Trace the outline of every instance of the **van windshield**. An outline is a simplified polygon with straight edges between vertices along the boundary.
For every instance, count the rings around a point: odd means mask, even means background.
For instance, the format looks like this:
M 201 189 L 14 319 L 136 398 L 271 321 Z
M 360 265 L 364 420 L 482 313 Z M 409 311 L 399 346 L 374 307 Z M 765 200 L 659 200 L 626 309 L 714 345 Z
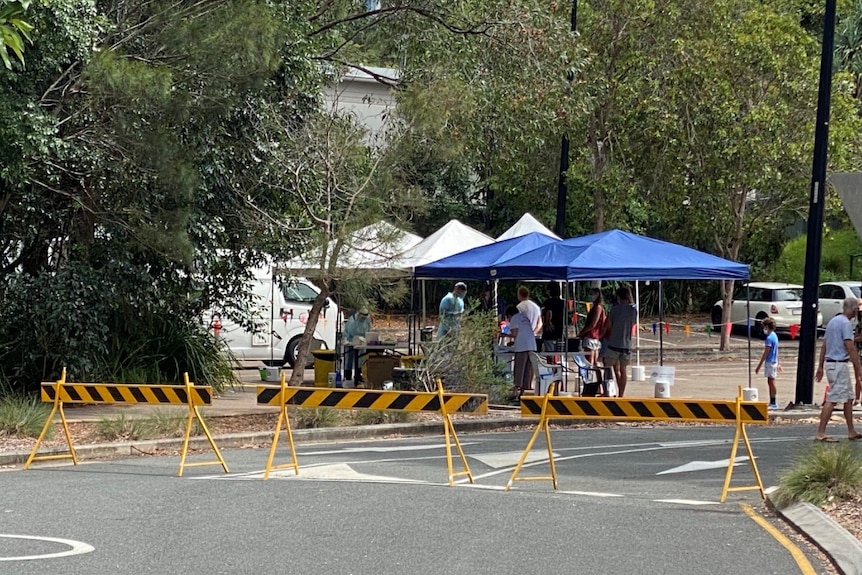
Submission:
M 286 301 L 309 303 L 313 302 L 317 296 L 317 292 L 307 284 L 299 282 L 284 282 L 282 285 L 283 294 Z

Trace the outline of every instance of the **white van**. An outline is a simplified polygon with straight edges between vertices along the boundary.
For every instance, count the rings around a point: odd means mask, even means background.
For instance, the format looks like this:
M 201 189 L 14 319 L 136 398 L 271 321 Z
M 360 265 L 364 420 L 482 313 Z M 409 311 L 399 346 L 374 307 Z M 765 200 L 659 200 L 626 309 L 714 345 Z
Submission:
M 247 331 L 240 325 L 219 314 L 218 310 L 209 311 L 210 328 L 220 336 L 238 360 L 258 360 L 270 365 L 282 365 L 286 363 L 292 368 L 295 363 L 297 347 L 305 329 L 305 325 L 314 300 L 321 291 L 305 278 L 274 277 L 265 270 L 256 270 L 253 282 L 253 292 L 255 311 L 249 321 L 254 327 L 252 332 Z M 320 348 L 335 349 L 338 312 L 338 306 L 328 298 L 316 325 L 311 349 Z M 314 360 L 309 353 L 308 362 Z

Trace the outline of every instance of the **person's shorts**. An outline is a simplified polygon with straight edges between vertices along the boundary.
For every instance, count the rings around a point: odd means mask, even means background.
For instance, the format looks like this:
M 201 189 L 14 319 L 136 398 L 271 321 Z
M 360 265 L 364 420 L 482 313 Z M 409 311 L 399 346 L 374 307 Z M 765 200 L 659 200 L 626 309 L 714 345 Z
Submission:
M 829 388 L 826 394 L 826 401 L 835 404 L 850 402 L 855 401 L 855 391 L 850 379 L 850 366 L 848 362 L 825 362 L 825 369 L 826 376 L 829 383 Z
M 613 349 L 609 346 L 604 353 L 603 358 L 606 364 L 608 363 L 612 365 L 618 363 L 623 366 L 629 365 L 631 355 L 631 351 L 620 351 Z
M 778 372 L 778 366 L 777 362 L 775 363 L 769 362 L 765 362 L 764 367 L 764 374 L 766 378 L 773 378 L 771 379 L 777 378 Z
M 601 340 L 587 337 L 582 338 L 582 345 L 585 350 L 600 350 L 602 346 Z

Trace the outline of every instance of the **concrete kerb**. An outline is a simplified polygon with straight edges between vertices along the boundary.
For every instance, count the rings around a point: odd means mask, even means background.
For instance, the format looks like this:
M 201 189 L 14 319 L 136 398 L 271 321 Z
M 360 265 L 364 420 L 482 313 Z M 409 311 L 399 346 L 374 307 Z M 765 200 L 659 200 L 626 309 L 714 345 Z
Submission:
M 825 513 L 815 506 L 809 503 L 798 503 L 782 509 L 776 509 L 777 513 L 831 558 L 843 575 L 862 575 L 862 543 Z

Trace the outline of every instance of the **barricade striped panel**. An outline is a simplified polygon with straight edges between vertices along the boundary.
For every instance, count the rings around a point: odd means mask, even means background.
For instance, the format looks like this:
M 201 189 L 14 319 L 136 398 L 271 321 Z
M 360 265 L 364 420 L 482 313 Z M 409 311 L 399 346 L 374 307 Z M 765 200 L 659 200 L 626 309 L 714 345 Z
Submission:
M 189 400 L 185 385 L 146 385 L 103 383 L 65 383 L 62 387 L 60 399 L 64 404 L 84 403 L 89 404 L 168 404 L 189 405 Z M 212 388 L 208 386 L 192 386 L 192 405 L 212 405 Z M 54 402 L 57 383 L 41 382 L 41 398 L 43 402 Z
M 390 391 L 374 390 L 346 390 L 342 389 L 289 387 L 286 390 L 286 398 L 282 399 L 280 387 L 266 386 L 257 386 L 257 404 L 280 406 L 282 401 L 289 405 L 308 407 L 327 407 L 341 409 L 364 409 L 410 411 L 414 412 L 427 411 L 440 412 L 440 407 L 438 393 L 428 392 Z M 444 401 L 448 413 L 464 413 L 483 414 L 488 412 L 488 395 L 460 393 L 443 393 Z
M 578 397 L 553 397 L 548 401 L 547 414 L 553 418 L 634 420 L 650 420 L 736 422 L 736 401 L 708 400 L 660 399 L 646 398 L 639 399 Z M 769 423 L 767 404 L 763 402 L 742 402 L 741 407 L 741 421 L 748 424 Z M 521 397 L 521 416 L 541 416 L 543 397 Z

